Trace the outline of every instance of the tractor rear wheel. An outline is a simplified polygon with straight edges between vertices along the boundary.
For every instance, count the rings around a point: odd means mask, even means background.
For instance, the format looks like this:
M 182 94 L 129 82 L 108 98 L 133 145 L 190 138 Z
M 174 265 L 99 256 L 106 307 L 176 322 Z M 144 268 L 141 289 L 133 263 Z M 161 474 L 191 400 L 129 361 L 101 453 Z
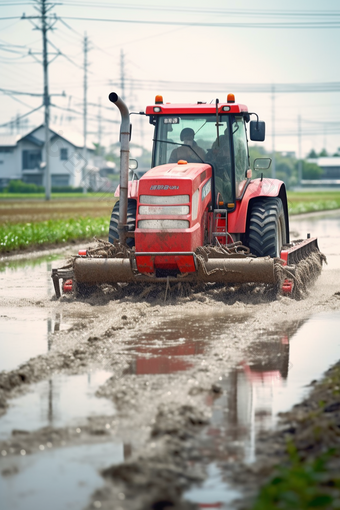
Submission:
M 277 257 L 280 255 L 281 249 L 286 242 L 286 225 L 284 212 L 282 202 L 280 198 L 263 198 L 257 200 L 251 204 L 248 235 L 248 245 L 252 254 L 262 257 L 264 256 Z
M 113 244 L 114 240 L 119 240 L 118 224 L 119 218 L 119 199 L 114 206 L 112 211 L 109 229 L 109 242 Z M 135 230 L 136 218 L 136 200 L 128 199 L 127 219 L 128 229 L 129 232 L 133 232 Z M 126 242 L 129 247 L 133 247 L 135 244 L 134 238 L 130 238 L 128 237 Z

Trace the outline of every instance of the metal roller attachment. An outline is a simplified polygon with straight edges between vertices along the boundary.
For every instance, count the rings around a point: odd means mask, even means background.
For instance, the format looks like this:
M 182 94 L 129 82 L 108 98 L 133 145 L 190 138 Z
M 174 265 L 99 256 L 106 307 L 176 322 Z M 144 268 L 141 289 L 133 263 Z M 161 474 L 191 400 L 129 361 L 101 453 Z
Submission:
M 187 273 L 185 276 L 171 277 L 167 281 L 197 282 L 195 281 L 232 283 L 245 283 L 249 282 L 260 283 L 275 283 L 274 260 L 269 258 L 261 258 L 255 259 L 251 258 L 235 259 L 230 258 L 226 259 L 212 259 L 206 262 L 201 270 L 195 273 Z M 98 284 L 102 283 L 137 282 L 143 281 L 152 282 L 166 282 L 168 278 L 156 278 L 155 276 L 133 272 L 129 259 L 118 258 L 104 259 L 83 259 L 79 258 L 74 261 L 74 276 L 76 281 L 81 283 Z

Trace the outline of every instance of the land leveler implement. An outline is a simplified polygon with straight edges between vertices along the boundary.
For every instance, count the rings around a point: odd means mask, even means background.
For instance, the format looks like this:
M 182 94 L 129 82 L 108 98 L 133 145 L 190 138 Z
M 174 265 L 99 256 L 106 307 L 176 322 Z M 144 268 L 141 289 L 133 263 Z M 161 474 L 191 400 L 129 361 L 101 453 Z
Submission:
M 119 108 L 121 115 L 120 144 L 120 184 L 115 194 L 119 197 L 113 208 L 109 231 L 109 242 L 102 242 L 95 248 L 79 252 L 68 266 L 53 270 L 52 275 L 57 297 L 60 297 L 60 278 L 65 292 L 75 288 L 80 295 L 99 284 L 112 284 L 145 282 L 171 285 L 185 282 L 213 284 L 262 283 L 275 285 L 281 292 L 298 295 L 297 289 L 317 277 L 325 259 L 318 249 L 317 240 L 308 235 L 307 239 L 290 242 L 287 196 L 284 181 L 264 178 L 262 172 L 270 166 L 270 158 L 262 158 L 254 160 L 254 169 L 261 175 L 253 180 L 249 163 L 248 132 L 251 140 L 259 142 L 265 139 L 265 123 L 254 113 L 250 113 L 245 105 L 235 103 L 234 94 L 229 94 L 226 102 L 187 104 L 164 103 L 162 96 L 156 96 L 155 103 L 147 107 L 145 113 L 154 129 L 151 169 L 139 179 L 129 166 L 130 116 L 127 106 L 117 94 L 111 93 L 108 98 Z M 249 120 L 252 115 L 256 115 L 256 120 Z

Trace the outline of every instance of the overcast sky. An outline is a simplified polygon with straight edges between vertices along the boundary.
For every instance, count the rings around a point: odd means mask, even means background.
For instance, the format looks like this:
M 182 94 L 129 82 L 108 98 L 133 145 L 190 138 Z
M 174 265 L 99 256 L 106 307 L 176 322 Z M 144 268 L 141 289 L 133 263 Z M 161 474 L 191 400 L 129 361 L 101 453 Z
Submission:
M 225 101 L 228 92 L 236 93 L 236 101 L 248 105 L 249 111 L 256 111 L 267 124 L 266 149 L 272 150 L 273 112 L 276 150 L 298 152 L 298 115 L 301 119 L 303 157 L 313 148 L 319 151 L 324 147 L 332 154 L 340 145 L 340 0 L 286 0 L 282 2 L 270 0 L 240 0 L 233 2 L 226 0 L 173 0 L 133 0 L 125 4 L 107 0 L 67 0 L 61 3 L 51 4 L 50 14 L 58 16 L 48 34 L 50 61 L 60 52 L 49 66 L 49 85 L 51 94 L 66 93 L 66 97 L 52 96 L 51 120 L 65 135 L 73 130 L 82 138 L 82 113 L 83 90 L 84 34 L 88 36 L 88 92 L 89 138 L 98 141 L 98 103 L 101 102 L 103 142 L 117 141 L 117 126 L 103 119 L 119 120 L 118 111 L 106 100 L 111 89 L 121 95 L 121 51 L 124 55 L 125 98 L 128 105 L 136 111 L 144 110 L 147 104 L 153 104 L 155 94 L 163 94 L 165 102 Z M 40 63 L 42 46 L 42 33 L 32 25 L 32 21 L 20 19 L 24 12 L 26 17 L 39 15 L 32 0 L 0 0 L 0 89 L 41 94 L 43 87 L 43 71 Z M 17 115 L 24 115 L 41 104 L 41 98 L 21 95 L 12 96 L 0 92 L 0 125 L 10 121 Z M 147 119 L 133 117 L 134 141 L 140 141 L 141 122 Z M 32 127 L 43 122 L 42 110 L 27 117 Z M 290 84 L 296 85 L 293 90 L 315 87 L 313 92 L 285 92 Z M 317 92 L 315 88 L 323 90 L 336 82 L 337 92 Z M 146 126 L 143 143 L 150 147 L 150 131 Z M 263 92 L 254 93 L 256 84 L 264 85 Z M 1 127 L 0 134 L 10 133 L 9 128 Z M 41 21 L 33 20 L 39 27 Z M 277 92 L 270 93 L 273 86 Z

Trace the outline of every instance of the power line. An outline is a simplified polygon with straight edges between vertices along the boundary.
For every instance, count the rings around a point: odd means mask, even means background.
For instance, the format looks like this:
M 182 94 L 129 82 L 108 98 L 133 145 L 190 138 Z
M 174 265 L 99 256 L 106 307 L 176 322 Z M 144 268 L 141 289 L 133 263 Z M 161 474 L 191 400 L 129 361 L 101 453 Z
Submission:
M 23 95 L 36 96 L 40 97 L 44 95 L 40 93 L 30 93 L 26 92 L 16 91 L 5 89 L 0 88 L 0 92 L 2 92 L 8 94 L 8 93 L 12 95 Z
M 26 117 L 37 111 L 44 106 L 42 105 L 40 105 L 40 106 L 29 112 L 18 117 L 17 116 L 17 120 L 21 120 L 21 119 Z M 12 124 L 13 121 L 9 121 L 9 122 L 4 123 L 0 125 L 0 129 L 2 127 L 5 127 L 11 124 Z
M 57 51 L 58 51 L 58 55 L 62 56 L 68 60 L 71 63 L 75 66 L 80 69 L 82 69 L 82 67 L 80 66 L 72 60 L 72 59 L 62 52 L 49 40 L 49 44 Z
M 127 82 L 133 82 L 138 89 L 149 90 L 153 87 L 161 90 L 182 91 L 187 89 L 193 92 L 202 92 L 211 93 L 212 90 L 215 93 L 226 91 L 236 91 L 239 93 L 247 92 L 252 93 L 271 93 L 273 85 L 276 93 L 308 93 L 331 92 L 340 92 L 340 82 L 300 83 L 267 84 L 263 83 L 230 83 L 178 82 L 155 80 L 132 80 L 126 79 Z M 110 80 L 108 85 L 117 87 L 121 85 L 118 80 L 114 81 Z
M 243 9 L 239 10 L 231 9 L 210 9 L 194 8 L 178 6 L 172 6 L 125 4 L 117 4 L 101 2 L 96 3 L 83 1 L 79 2 L 72 1 L 68 1 L 67 6 L 92 7 L 98 8 L 132 10 L 157 11 L 167 12 L 205 14 L 212 14 L 228 16 L 265 17 L 263 16 L 274 17 L 294 17 L 292 18 L 301 17 L 305 18 L 312 17 L 329 17 L 340 16 L 340 11 L 334 10 L 325 11 L 319 10 L 312 11 L 298 10 L 289 11 L 285 10 L 249 10 Z
M 296 29 L 325 29 L 340 28 L 340 20 L 336 21 L 286 22 L 262 23 L 263 22 L 247 23 L 242 23 L 236 22 L 232 23 L 228 22 L 223 23 L 205 22 L 178 21 L 164 20 L 165 21 L 157 20 L 142 20 L 120 19 L 98 18 L 71 17 L 64 16 L 64 19 L 83 21 L 89 21 L 118 23 L 137 24 L 162 25 L 187 26 L 194 27 L 204 27 L 227 28 L 240 28 L 281 29 L 285 28 Z
M 73 113 L 77 115 L 82 116 L 84 115 L 84 112 L 82 112 L 69 108 L 67 108 L 61 107 L 55 104 L 51 103 L 51 107 L 64 111 Z M 102 121 L 114 124 L 120 124 L 120 121 L 109 119 L 101 117 L 101 119 Z M 87 116 L 87 119 L 90 120 L 94 121 L 98 121 L 98 117 L 92 116 Z M 98 107 L 98 103 L 94 106 Z

